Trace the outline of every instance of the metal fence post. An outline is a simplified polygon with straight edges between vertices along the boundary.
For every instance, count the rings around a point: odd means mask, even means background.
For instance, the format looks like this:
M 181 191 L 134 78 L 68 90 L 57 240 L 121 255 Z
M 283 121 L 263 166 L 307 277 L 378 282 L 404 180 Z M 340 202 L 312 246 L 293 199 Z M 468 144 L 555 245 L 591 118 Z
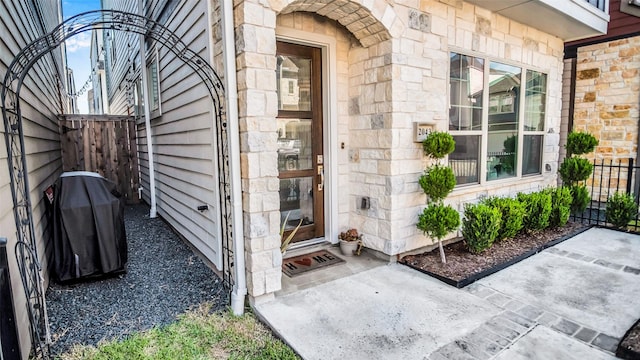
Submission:
M 21 356 L 20 347 L 15 319 L 15 314 L 13 302 L 13 298 L 9 273 L 7 251 L 6 247 L 7 243 L 7 238 L 0 238 L 0 360 L 21 360 Z
M 631 189 L 633 172 L 634 160 L 633 158 L 629 158 L 627 170 L 626 195 L 627 193 L 627 195 L 631 194 Z

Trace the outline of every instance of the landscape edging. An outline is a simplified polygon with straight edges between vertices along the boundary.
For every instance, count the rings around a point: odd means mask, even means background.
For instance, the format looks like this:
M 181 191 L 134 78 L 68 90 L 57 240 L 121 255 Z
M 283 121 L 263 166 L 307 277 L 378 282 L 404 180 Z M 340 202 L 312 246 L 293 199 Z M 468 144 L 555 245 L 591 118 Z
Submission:
M 401 261 L 401 263 L 409 267 L 439 280 L 449 285 L 459 288 L 463 288 L 485 277 L 493 274 L 536 254 L 548 248 L 556 245 L 592 228 L 595 225 L 590 225 L 554 240 L 539 246 L 505 262 L 498 264 L 495 266 L 474 274 L 466 278 L 459 280 L 454 280 L 444 276 L 411 265 Z

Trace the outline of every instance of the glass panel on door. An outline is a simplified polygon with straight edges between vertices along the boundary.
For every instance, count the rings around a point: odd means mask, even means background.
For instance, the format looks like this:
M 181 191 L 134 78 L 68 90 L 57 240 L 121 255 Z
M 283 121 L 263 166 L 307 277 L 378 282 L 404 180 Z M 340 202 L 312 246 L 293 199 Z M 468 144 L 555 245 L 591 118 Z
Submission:
M 285 230 L 290 230 L 296 227 L 302 219 L 302 226 L 310 225 L 314 223 L 313 200 L 313 177 L 303 177 L 299 178 L 280 179 L 281 224 L 286 219 Z
M 276 72 L 278 107 L 277 125 L 278 165 L 280 184 L 280 198 L 281 224 L 287 232 L 301 225 L 292 242 L 316 238 L 324 236 L 324 176 L 322 94 L 320 49 L 306 46 L 277 42 L 277 65 Z
M 313 169 L 312 157 L 313 153 L 311 133 L 312 126 L 311 119 L 278 119 L 278 165 L 279 171 L 306 170 Z
M 299 56 L 277 55 L 277 61 L 278 69 L 277 73 L 278 101 L 278 110 L 301 111 L 311 111 L 311 59 L 298 57 Z

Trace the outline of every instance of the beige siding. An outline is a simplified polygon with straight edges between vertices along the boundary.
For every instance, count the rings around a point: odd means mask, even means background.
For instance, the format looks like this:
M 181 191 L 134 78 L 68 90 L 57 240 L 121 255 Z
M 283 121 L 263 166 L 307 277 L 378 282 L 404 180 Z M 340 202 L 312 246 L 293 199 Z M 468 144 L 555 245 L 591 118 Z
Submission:
M 131 59 L 135 60 L 136 53 L 138 48 L 139 36 L 134 33 L 122 31 L 103 30 L 105 53 L 105 66 L 107 82 L 107 90 L 110 107 L 110 113 L 118 115 L 129 115 L 126 94 L 127 78 L 132 70 L 132 64 Z M 138 14 L 137 1 L 123 0 L 105 0 L 103 3 L 103 8 L 109 10 L 118 10 Z
M 220 266 L 220 253 L 218 201 L 217 190 L 218 184 L 216 160 L 215 125 L 212 103 L 205 85 L 195 72 L 161 44 L 147 44 L 148 62 L 152 61 L 158 48 L 161 107 L 161 114 L 154 113 L 151 123 L 155 158 L 156 196 L 158 214 L 171 224 L 180 234 L 216 265 Z M 205 59 L 210 59 L 207 5 L 206 1 L 188 0 L 174 3 L 175 7 L 163 12 L 164 7 L 172 1 L 152 1 L 146 11 L 155 19 L 165 20 L 164 25 L 176 33 L 187 46 Z M 138 134 L 142 193 L 144 201 L 149 202 L 149 172 L 146 135 L 146 129 L 142 120 L 138 124 Z M 111 99 L 111 110 L 122 114 L 127 109 L 126 84 L 121 81 L 113 89 L 121 88 L 113 93 Z M 132 63 L 139 64 L 137 43 L 132 46 L 130 57 Z M 196 209 L 201 205 L 207 205 L 209 210 L 201 212 Z M 127 76 L 119 77 L 118 70 L 114 70 L 114 76 L 121 80 Z M 135 76 L 139 76 L 139 70 L 135 70 Z
M 21 92 L 21 102 L 30 187 L 30 195 L 32 200 L 35 234 L 38 241 L 38 252 L 46 270 L 45 248 L 47 223 L 44 217 L 44 204 L 42 200 L 42 191 L 55 180 L 61 171 L 61 162 L 58 129 L 56 116 L 61 107 L 56 74 L 63 78 L 61 71 L 64 67 L 62 52 L 57 50 L 40 59 L 29 72 Z M 40 8 L 31 7 L 30 2 L 0 2 L 0 46 L 3 50 L 0 54 L 0 75 L 3 80 L 7 69 L 16 54 L 29 43 L 57 25 L 59 20 L 59 1 L 36 2 Z M 29 353 L 30 343 L 25 298 L 16 263 L 14 251 L 16 239 L 16 231 L 12 207 L 10 181 L 8 172 L 6 144 L 4 138 L 4 125 L 0 124 L 1 137 L 0 152 L 0 198 L 4 200 L 0 206 L 0 236 L 9 238 L 8 253 L 20 341 L 22 346 L 22 354 L 25 358 Z M 40 13 L 43 17 L 41 22 L 37 20 Z

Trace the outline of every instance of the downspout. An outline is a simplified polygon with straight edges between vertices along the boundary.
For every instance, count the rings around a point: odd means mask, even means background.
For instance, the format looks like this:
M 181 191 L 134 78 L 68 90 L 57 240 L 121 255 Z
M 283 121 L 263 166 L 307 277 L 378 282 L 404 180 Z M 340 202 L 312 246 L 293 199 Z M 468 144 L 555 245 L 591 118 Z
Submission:
M 140 67 L 142 78 L 142 83 L 144 102 L 144 111 L 146 134 L 148 157 L 149 183 L 150 209 L 149 218 L 157 218 L 156 195 L 155 176 L 153 147 L 152 140 L 150 118 L 150 101 L 148 81 L 148 77 L 146 69 L 145 35 L 141 34 L 139 36 L 139 48 L 141 63 Z M 138 5 L 139 15 L 144 17 L 143 0 L 138 0 Z
M 238 102 L 235 48 L 233 6 L 233 0 L 221 0 L 223 48 L 225 74 L 224 78 L 226 91 L 225 96 L 227 112 L 229 151 L 230 155 L 229 164 L 231 180 L 230 185 L 231 191 L 233 237 L 234 265 L 234 274 L 235 281 L 231 296 L 231 307 L 234 315 L 242 315 L 244 311 L 245 297 L 247 293 L 246 282 L 244 237 L 243 230 L 242 191 L 241 186 L 240 163 L 239 127 L 238 112 Z
M 635 177 L 634 191 L 636 202 L 638 202 L 640 198 L 640 167 L 636 167 L 640 165 L 640 116 L 638 120 L 638 125 L 637 132 L 638 130 L 636 146 L 637 148 L 637 152 L 635 162 L 636 166 Z M 640 90 L 639 92 L 639 109 L 640 107 Z

